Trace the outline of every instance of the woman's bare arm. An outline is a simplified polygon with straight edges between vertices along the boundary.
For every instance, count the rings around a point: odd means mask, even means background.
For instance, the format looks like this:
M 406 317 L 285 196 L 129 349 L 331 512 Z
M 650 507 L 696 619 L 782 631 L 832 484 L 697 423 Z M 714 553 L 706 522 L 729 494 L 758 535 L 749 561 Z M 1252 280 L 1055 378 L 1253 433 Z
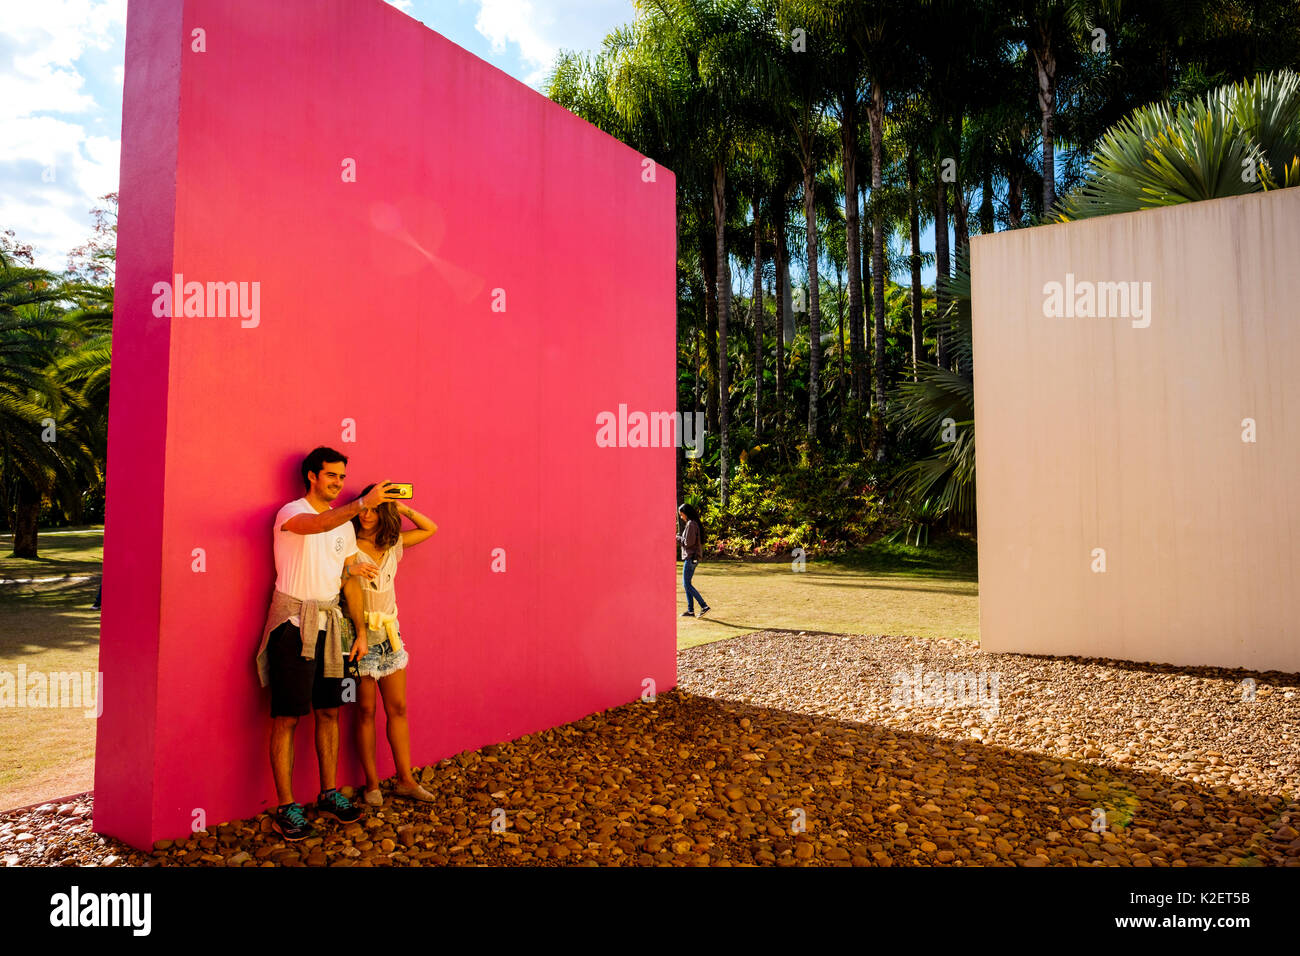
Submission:
M 398 504 L 398 512 L 416 524 L 417 528 L 401 531 L 401 538 L 403 547 L 408 548 L 422 542 L 433 535 L 438 529 L 436 524 L 426 516 L 412 508 Z

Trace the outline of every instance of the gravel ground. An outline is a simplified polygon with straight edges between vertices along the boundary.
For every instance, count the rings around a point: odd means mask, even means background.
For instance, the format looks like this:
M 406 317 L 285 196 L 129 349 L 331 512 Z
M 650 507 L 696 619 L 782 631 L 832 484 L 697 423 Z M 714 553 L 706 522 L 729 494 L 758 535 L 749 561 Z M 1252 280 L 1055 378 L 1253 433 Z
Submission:
M 305 865 L 366 866 L 467 864 L 590 865 L 1300 865 L 1300 676 L 1088 660 L 981 654 L 965 641 L 762 632 L 679 652 L 679 689 L 542 733 L 450 758 L 420 772 L 440 801 L 432 806 L 394 799 L 349 827 L 318 820 L 319 837 L 295 845 L 280 841 L 266 815 L 221 825 L 145 854 L 90 832 L 91 796 L 0 815 L 0 857 L 9 865 Z

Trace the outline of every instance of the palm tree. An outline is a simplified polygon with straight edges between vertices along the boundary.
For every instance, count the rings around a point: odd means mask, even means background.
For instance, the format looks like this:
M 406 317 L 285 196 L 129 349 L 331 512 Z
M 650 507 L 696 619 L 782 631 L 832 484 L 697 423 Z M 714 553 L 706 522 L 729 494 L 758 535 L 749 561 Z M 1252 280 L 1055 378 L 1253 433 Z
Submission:
M 803 0 L 789 4 L 789 8 L 807 29 L 829 32 L 831 36 L 826 62 L 827 82 L 832 94 L 831 100 L 839 122 L 840 161 L 847 228 L 847 277 L 849 328 L 849 350 L 852 358 L 851 395 L 858 400 L 865 399 L 869 386 L 862 327 L 863 297 L 861 270 L 858 157 L 859 153 L 860 117 L 870 109 L 865 78 L 867 41 L 864 35 L 863 13 L 866 7 L 857 0 Z
M 953 129 L 960 130 L 973 52 L 972 45 L 980 41 L 971 21 L 980 9 L 971 10 L 971 0 L 926 0 L 921 9 L 921 21 L 916 29 L 923 39 L 918 45 L 921 78 L 920 91 L 932 117 L 924 163 L 931 171 L 930 183 L 933 200 L 939 325 L 936 330 L 937 363 L 944 368 L 950 364 L 948 342 L 942 318 L 948 314 L 948 287 L 951 263 L 949 235 L 949 189 L 960 154 L 960 142 L 954 142 Z
M 106 462 L 114 287 L 110 286 L 73 287 L 70 291 L 77 305 L 63 317 L 68 333 L 64 351 L 53 365 L 54 378 L 73 414 L 71 422 L 83 444 L 90 448 L 97 462 Z
M 770 40 L 767 25 L 747 0 L 636 0 L 637 17 L 631 30 L 632 42 L 624 45 L 615 70 L 616 106 L 625 120 L 634 122 L 650 114 L 660 127 L 669 128 L 679 119 L 690 134 L 676 141 L 695 150 L 710 168 L 715 250 L 718 329 L 718 394 L 721 503 L 727 503 L 729 471 L 729 395 L 728 328 L 731 306 L 731 274 L 726 231 L 728 216 L 728 173 L 752 128 L 746 118 L 762 97 L 757 92 L 770 87 Z
M 1052 209 L 1056 201 L 1055 149 L 1056 141 L 1055 121 L 1058 83 L 1063 70 L 1071 70 L 1076 66 L 1081 52 L 1083 36 L 1092 30 L 1099 15 L 1105 14 L 1111 22 L 1120 20 L 1121 0 L 1017 0 L 1015 11 L 1020 40 L 1028 51 L 1035 71 L 1041 122 L 1042 176 L 1042 207 L 1045 212 Z
M 1175 108 L 1164 102 L 1139 108 L 1104 135 L 1096 149 L 1084 183 L 1059 204 L 1057 219 L 1072 220 L 1300 185 L 1300 73 L 1281 71 L 1219 88 Z
M 802 171 L 795 155 L 790 149 L 780 149 L 775 156 L 776 165 L 775 184 L 768 198 L 769 216 L 773 231 L 775 276 L 774 291 L 777 321 L 775 389 L 775 409 L 779 421 L 783 420 L 788 389 L 784 346 L 794 341 L 795 325 L 791 301 L 790 260 L 789 237 L 791 200 L 802 179 Z
M 871 16 L 860 21 L 855 32 L 867 53 L 866 59 L 871 88 L 871 98 L 869 108 L 872 166 L 873 306 L 875 346 L 875 408 L 872 447 L 877 458 L 884 456 L 883 442 L 886 406 L 885 342 L 885 206 L 877 198 L 883 186 L 884 151 L 883 147 L 887 106 L 890 100 L 910 84 L 909 69 L 916 63 L 907 28 L 914 20 L 912 11 L 897 3 L 876 3 L 870 8 Z
M 51 370 L 60 349 L 60 338 L 70 330 L 58 307 L 68 294 L 57 286 L 57 276 L 45 270 L 19 265 L 12 256 L 0 248 L 0 486 L 13 517 L 15 557 L 38 558 L 37 528 L 42 502 L 48 494 L 75 510 L 82 479 L 98 472 L 93 454 L 71 426 L 70 411 L 72 407 Z
M 808 298 L 810 345 L 808 389 L 809 399 L 807 438 L 810 447 L 816 446 L 820 385 L 820 349 L 821 333 L 819 259 L 816 208 L 816 178 L 825 157 L 833 134 L 825 116 L 827 106 L 835 92 L 829 64 L 833 61 L 834 40 L 809 27 L 807 4 L 796 0 L 764 0 L 775 19 L 782 42 L 773 58 L 772 83 L 766 88 L 785 117 L 794 136 L 793 144 L 802 170 L 806 257 L 808 265 Z

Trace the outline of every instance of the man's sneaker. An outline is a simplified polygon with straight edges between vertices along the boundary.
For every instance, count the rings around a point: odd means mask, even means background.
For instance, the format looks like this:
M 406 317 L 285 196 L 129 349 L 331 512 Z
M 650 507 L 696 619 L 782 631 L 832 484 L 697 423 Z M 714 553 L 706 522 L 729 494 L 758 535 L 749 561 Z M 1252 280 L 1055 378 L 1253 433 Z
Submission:
M 700 609 L 698 616 L 702 618 L 707 613 L 712 609 L 706 606 Z
M 315 832 L 306 819 L 303 807 L 296 802 L 278 807 L 272 820 L 272 826 L 286 841 L 295 842 L 313 836 Z
M 683 612 L 681 616 L 688 617 L 695 617 L 695 612 L 690 610 Z
M 351 823 L 356 821 L 362 816 L 360 812 L 337 788 L 320 794 L 314 808 L 319 814 L 332 817 L 340 823 Z

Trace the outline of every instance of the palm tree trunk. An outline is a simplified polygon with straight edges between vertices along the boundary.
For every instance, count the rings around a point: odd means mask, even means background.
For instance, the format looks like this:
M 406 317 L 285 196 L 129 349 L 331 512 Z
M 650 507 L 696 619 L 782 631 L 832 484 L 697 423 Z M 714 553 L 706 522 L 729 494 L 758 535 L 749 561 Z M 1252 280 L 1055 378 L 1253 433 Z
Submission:
M 865 357 L 864 366 L 864 385 L 862 395 L 864 405 L 868 405 L 872 394 L 875 371 L 874 353 L 872 347 L 874 337 L 871 331 L 875 310 L 870 296 L 866 296 L 863 303 L 864 309 L 863 323 L 861 337 L 863 341 Z M 863 251 L 861 262 L 864 288 L 870 288 L 872 283 L 871 250 L 873 243 L 859 241 Z M 866 201 L 866 193 L 864 188 L 863 197 L 863 206 L 869 205 Z
M 843 273 L 837 261 L 835 265 L 836 279 L 836 308 L 839 345 L 838 389 L 842 406 L 844 402 L 844 384 L 846 368 L 843 299 L 844 288 Z M 852 381 L 850 377 L 850 396 L 852 391 Z
M 805 144 L 803 169 L 804 175 L 804 205 L 809 291 L 809 323 L 810 333 L 808 440 L 810 449 L 817 445 L 818 404 L 820 376 L 821 345 L 820 340 L 819 263 L 818 242 L 815 213 L 815 179 L 811 153 L 811 141 Z
M 1043 216 L 1048 215 L 1055 203 L 1054 116 L 1056 85 L 1056 65 L 1050 28 L 1044 23 L 1033 24 L 1033 39 L 1031 49 L 1038 79 L 1038 101 L 1040 109 L 1043 164 Z
M 1018 172 L 1008 177 L 1008 217 L 1012 226 L 1017 228 L 1023 225 L 1023 174 Z
M 716 387 L 717 352 L 717 283 L 716 250 L 714 237 L 705 229 L 701 237 L 701 254 L 705 285 L 705 299 L 706 327 L 704 336 L 706 357 L 705 372 L 707 385 L 705 406 L 706 430 L 713 434 L 719 434 L 718 403 L 718 391 Z
M 726 243 L 726 167 L 721 161 L 714 161 L 713 200 L 715 223 L 718 288 L 718 373 L 720 461 L 720 503 L 725 508 L 728 502 L 729 464 L 729 401 L 728 324 L 731 298 L 730 269 Z
M 993 196 L 993 184 L 992 157 L 986 153 L 983 165 L 983 178 L 981 188 L 981 201 L 979 213 L 980 232 L 984 235 L 992 234 L 995 230 Z
M 693 406 L 692 410 L 694 414 L 698 414 L 700 410 L 700 392 L 701 388 L 699 346 L 700 338 L 699 317 L 697 312 L 693 340 L 693 367 L 694 383 Z
M 778 418 L 778 424 L 784 420 L 785 361 L 784 349 L 789 297 L 788 256 L 785 229 L 786 204 L 784 195 L 773 197 L 774 225 L 775 284 L 774 293 L 776 316 L 776 342 L 775 401 Z
M 763 337 L 764 319 L 762 270 L 763 264 L 763 248 L 759 201 L 756 197 L 752 202 L 752 208 L 754 231 L 754 287 L 752 299 L 754 322 L 754 367 L 755 389 L 754 412 L 754 435 L 756 444 L 760 432 L 761 416 L 761 402 L 763 379 Z
M 935 213 L 936 296 L 938 321 L 937 326 L 937 364 L 943 368 L 948 368 L 948 339 L 945 329 L 946 322 L 947 292 L 945 285 L 949 275 L 949 246 L 947 204 L 947 185 L 940 171 L 936 170 L 935 179 L 936 194 Z
M 911 312 L 913 380 L 918 380 L 918 366 L 925 358 L 923 338 L 920 236 L 920 221 L 918 195 L 918 173 L 915 146 L 909 146 L 907 161 L 909 216 L 911 251 L 910 260 L 911 282 Z
M 969 222 L 968 217 L 969 199 L 966 193 L 966 185 L 959 174 L 954 184 L 953 195 L 953 213 L 954 217 L 953 234 L 954 245 L 953 254 L 953 261 L 954 271 L 964 261 L 969 249 Z
M 955 166 L 955 179 L 953 185 L 954 239 L 954 265 L 959 265 L 967 254 L 969 243 L 968 200 L 966 193 L 966 184 L 962 174 L 962 158 L 960 150 L 963 127 L 963 112 L 959 110 L 956 117 L 953 133 L 954 140 L 958 145 L 958 154 Z
M 885 104 L 883 89 L 878 83 L 872 83 L 872 102 L 869 107 L 870 134 L 872 158 L 872 208 L 873 252 L 872 256 L 874 328 L 875 334 L 875 387 L 876 391 L 872 435 L 872 452 L 877 459 L 883 455 L 883 428 L 885 409 L 885 328 L 883 207 L 876 199 L 882 187 L 883 151 L 883 127 Z
M 13 515 L 14 541 L 12 557 L 38 559 L 38 526 L 42 495 L 27 480 L 19 476 L 15 484 L 16 499 Z
M 841 142 L 844 177 L 846 221 L 846 244 L 848 271 L 850 353 L 853 367 L 850 382 L 850 394 L 857 399 L 865 397 L 865 386 L 863 370 L 864 358 L 861 323 L 862 313 L 862 290 L 858 264 L 860 260 L 859 245 L 859 212 L 856 167 L 858 130 L 857 125 L 857 90 L 848 90 L 841 93 Z

